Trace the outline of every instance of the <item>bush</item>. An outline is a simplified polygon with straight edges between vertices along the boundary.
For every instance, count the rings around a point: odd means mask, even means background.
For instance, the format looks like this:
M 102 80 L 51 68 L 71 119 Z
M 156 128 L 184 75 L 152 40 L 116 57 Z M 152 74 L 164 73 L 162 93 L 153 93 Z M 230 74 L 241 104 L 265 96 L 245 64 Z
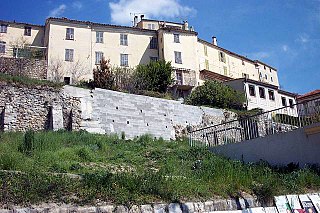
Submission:
M 185 101 L 186 104 L 189 104 L 199 106 L 203 105 L 212 107 L 223 108 L 236 109 L 238 110 L 243 109 L 244 102 L 246 101 L 244 94 L 235 90 L 228 86 L 216 81 L 206 81 L 203 85 L 196 88 Z
M 135 84 L 135 88 L 139 90 L 145 90 L 154 91 L 162 93 L 166 93 L 168 86 L 172 84 L 173 82 L 172 74 L 173 70 L 171 64 L 171 62 L 166 62 L 162 60 L 160 61 L 156 61 L 148 63 L 150 64 L 144 65 L 138 65 L 134 74 Z

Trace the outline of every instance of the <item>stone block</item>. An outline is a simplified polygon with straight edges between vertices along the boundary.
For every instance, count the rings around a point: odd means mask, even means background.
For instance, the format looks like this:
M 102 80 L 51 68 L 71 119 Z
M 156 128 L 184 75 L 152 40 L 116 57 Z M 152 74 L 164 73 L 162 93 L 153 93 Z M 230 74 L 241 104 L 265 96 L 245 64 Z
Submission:
M 129 213 L 141 213 L 140 207 L 138 205 L 134 205 L 129 208 Z
M 140 206 L 141 210 L 141 213 L 153 213 L 153 209 L 151 205 L 142 205 Z
M 195 211 L 194 207 L 194 203 L 192 202 L 189 202 L 181 204 L 182 210 L 183 213 L 194 213 Z
M 182 211 L 179 203 L 170 203 L 168 207 L 168 212 L 171 213 L 182 213 Z
M 200 213 L 205 211 L 204 207 L 204 203 L 200 202 L 195 202 L 194 205 L 194 211 L 198 213 Z
M 114 212 L 115 213 L 129 213 L 129 211 L 128 207 L 121 205 L 122 206 L 117 206 Z
M 115 208 L 113 205 L 108 205 L 106 206 L 101 206 L 97 207 L 97 212 L 100 213 L 113 213 L 113 212 Z
M 153 205 L 154 213 L 166 213 L 166 211 L 167 205 L 165 204 L 155 204 Z

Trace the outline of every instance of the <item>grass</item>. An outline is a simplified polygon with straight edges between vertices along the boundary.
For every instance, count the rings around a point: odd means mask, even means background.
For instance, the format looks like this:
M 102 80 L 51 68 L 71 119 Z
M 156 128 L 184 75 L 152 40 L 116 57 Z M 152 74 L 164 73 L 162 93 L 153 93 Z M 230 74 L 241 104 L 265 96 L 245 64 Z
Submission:
M 9 83 L 13 83 L 26 86 L 47 86 L 52 87 L 57 89 L 62 88 L 64 84 L 62 83 L 57 83 L 50 81 L 44 80 L 40 80 L 23 76 L 14 76 L 2 73 L 0 73 L 0 81 L 8 82 Z
M 114 135 L 97 135 L 84 132 L 70 132 L 61 131 L 57 132 L 20 133 L 0 133 L 0 169 L 19 171 L 15 172 L 0 171 L 0 203 L 25 204 L 44 202 L 68 202 L 80 204 L 94 204 L 97 200 L 127 205 L 161 201 L 207 200 L 217 196 L 238 196 L 243 193 L 254 194 L 265 200 L 275 195 L 289 193 L 302 193 L 307 191 L 320 189 L 320 176 L 315 169 L 299 169 L 293 166 L 284 168 L 273 168 L 264 163 L 256 164 L 245 164 L 239 161 L 232 161 L 213 154 L 203 148 L 191 148 L 186 140 L 168 141 L 161 139 L 154 139 L 147 135 L 131 140 L 121 139 Z M 67 177 L 64 173 L 70 173 L 80 175 L 82 179 Z

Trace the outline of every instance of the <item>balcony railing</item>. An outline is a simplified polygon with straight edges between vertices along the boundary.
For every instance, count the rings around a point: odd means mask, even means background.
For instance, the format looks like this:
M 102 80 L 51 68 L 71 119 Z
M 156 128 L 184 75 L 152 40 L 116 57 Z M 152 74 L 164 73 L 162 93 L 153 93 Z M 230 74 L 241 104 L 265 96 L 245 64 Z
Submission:
M 320 98 L 308 101 L 266 112 L 260 113 L 256 115 L 216 125 L 193 130 L 189 128 L 189 138 L 191 146 L 199 145 L 211 147 L 231 143 L 236 143 L 275 134 L 280 134 L 286 132 L 292 131 L 305 126 L 320 122 L 320 107 L 314 104 L 320 101 Z M 305 114 L 306 111 L 314 113 Z

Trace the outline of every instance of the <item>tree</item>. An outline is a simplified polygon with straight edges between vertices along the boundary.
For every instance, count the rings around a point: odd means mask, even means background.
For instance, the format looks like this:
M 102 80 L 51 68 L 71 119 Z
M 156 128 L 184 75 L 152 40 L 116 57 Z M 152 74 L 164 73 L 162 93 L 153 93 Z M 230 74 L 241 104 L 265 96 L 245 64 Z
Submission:
M 162 93 L 165 93 L 170 85 L 175 81 L 172 77 L 172 75 L 173 69 L 171 65 L 171 62 L 167 62 L 163 60 L 159 61 L 153 61 L 146 65 L 138 65 L 135 72 L 133 77 L 135 80 L 135 88 L 139 90 L 145 90 L 154 91 Z
M 237 109 L 237 110 L 242 109 L 246 100 L 244 93 L 239 92 L 235 90 L 228 86 L 216 81 L 206 81 L 203 85 L 198 87 L 194 89 L 190 95 L 185 101 L 186 104 L 196 105 L 199 106 L 204 105 L 206 106 L 222 108 Z

